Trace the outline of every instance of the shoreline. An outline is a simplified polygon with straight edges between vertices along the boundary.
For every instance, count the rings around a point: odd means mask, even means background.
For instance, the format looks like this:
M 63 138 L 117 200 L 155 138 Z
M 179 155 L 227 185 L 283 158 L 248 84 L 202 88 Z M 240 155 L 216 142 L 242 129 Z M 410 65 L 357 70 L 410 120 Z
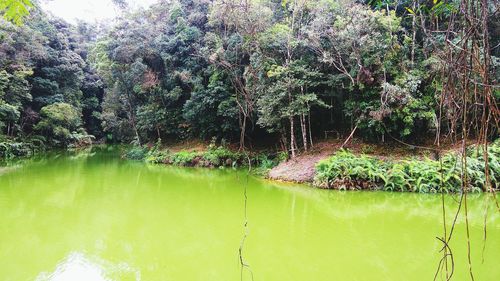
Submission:
M 169 150 L 173 147 L 148 146 L 138 147 L 123 146 L 119 147 L 119 153 L 122 158 L 150 163 L 179 167 L 218 168 L 241 168 L 248 167 L 248 163 L 252 165 L 251 174 L 266 180 L 282 183 L 301 184 L 320 189 L 403 192 L 418 193 L 441 193 L 437 177 L 439 173 L 438 161 L 425 156 L 406 155 L 391 153 L 384 155 L 366 155 L 366 150 L 352 145 L 349 150 L 340 149 L 339 142 L 325 142 L 318 144 L 316 149 L 300 155 L 293 159 L 284 159 L 284 155 L 279 154 L 268 151 L 239 152 L 222 146 L 209 145 L 205 147 L 200 144 L 177 145 L 174 150 Z M 487 193 L 499 191 L 498 180 L 500 176 L 498 165 L 500 158 L 500 140 L 489 145 L 490 178 L 493 190 L 486 189 L 488 185 L 483 178 L 485 172 L 481 170 L 481 155 L 468 155 L 468 162 L 473 164 L 474 168 L 467 172 L 476 176 L 471 179 L 469 192 L 482 192 Z M 450 178 L 443 192 L 456 194 L 462 192 L 459 179 L 460 167 L 449 165 L 449 170 L 443 170 Z M 37 157 L 55 149 L 49 149 L 42 152 L 36 153 L 28 157 L 16 157 L 8 159 L 0 159 L 6 163 L 13 161 Z M 64 150 L 76 152 L 103 146 L 101 144 Z M 441 158 L 451 163 L 449 155 L 460 156 L 451 150 Z M 473 153 L 476 149 L 471 149 Z
M 150 148 L 132 148 L 126 154 L 135 151 L 129 159 L 143 160 L 147 162 L 175 166 L 213 168 L 248 167 L 246 163 L 250 163 L 254 168 L 252 173 L 265 179 L 280 182 L 304 184 L 321 189 L 356 190 L 375 190 L 397 192 L 428 193 L 459 193 L 463 191 L 461 186 L 462 168 L 459 164 L 462 154 L 455 148 L 451 147 L 436 158 L 417 150 L 403 151 L 396 147 L 374 147 L 361 143 L 350 145 L 347 150 L 342 148 L 338 141 L 319 143 L 314 150 L 303 153 L 292 159 L 287 159 L 282 156 L 272 156 L 269 151 L 253 152 L 240 152 L 232 150 L 224 146 L 216 146 L 212 143 L 207 148 L 200 151 L 195 149 L 189 150 L 181 146 L 174 151 L 158 146 Z M 494 192 L 499 189 L 500 175 L 500 141 L 495 141 L 488 146 L 490 184 L 485 179 L 485 165 L 480 147 L 472 145 L 467 150 L 467 162 L 472 164 L 467 166 L 468 182 L 467 192 Z M 138 155 L 137 149 L 143 154 Z

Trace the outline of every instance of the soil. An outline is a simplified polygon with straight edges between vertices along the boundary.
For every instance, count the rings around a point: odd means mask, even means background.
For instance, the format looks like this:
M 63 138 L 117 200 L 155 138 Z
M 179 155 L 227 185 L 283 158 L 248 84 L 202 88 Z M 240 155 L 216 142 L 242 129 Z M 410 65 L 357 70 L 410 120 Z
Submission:
M 340 149 L 344 141 L 340 139 L 329 139 L 321 142 L 315 145 L 314 149 L 304 152 L 295 158 L 281 163 L 270 171 L 267 177 L 272 180 L 303 183 L 312 183 L 314 179 L 316 165 L 319 161 L 327 158 Z M 424 158 L 424 157 L 436 159 L 437 157 L 436 147 L 431 144 L 423 146 L 418 146 L 406 145 L 398 143 L 382 144 L 370 144 L 354 138 L 351 142 L 344 146 L 345 149 L 349 149 L 355 153 L 361 153 L 374 156 L 383 159 L 399 159 L 407 157 Z M 441 151 L 458 150 L 459 146 L 447 143 L 441 146 Z
M 341 146 L 341 142 L 324 142 L 315 146 L 315 148 L 309 152 L 300 155 L 295 158 L 281 163 L 270 171 L 267 178 L 275 180 L 304 183 L 312 182 L 315 174 L 315 165 L 321 160 L 326 158 L 335 152 Z

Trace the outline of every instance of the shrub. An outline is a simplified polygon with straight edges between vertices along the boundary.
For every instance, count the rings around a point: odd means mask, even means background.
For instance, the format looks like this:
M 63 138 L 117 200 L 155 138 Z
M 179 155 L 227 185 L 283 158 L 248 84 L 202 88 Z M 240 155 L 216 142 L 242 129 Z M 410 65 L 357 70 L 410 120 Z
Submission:
M 43 134 L 55 145 L 60 145 L 65 146 L 74 141 L 74 136 L 79 136 L 75 133 L 71 133 L 78 130 L 82 124 L 81 113 L 78 109 L 67 103 L 56 103 L 45 106 L 41 109 L 40 114 L 41 118 L 37 125 L 33 128 Z
M 129 159 L 136 160 L 143 160 L 148 152 L 148 149 L 144 147 L 139 147 L 135 146 L 126 153 L 125 157 Z
M 243 152 L 233 151 L 222 145 L 218 147 L 213 143 L 208 146 L 206 151 L 201 152 L 193 151 L 181 151 L 173 153 L 167 149 L 163 150 L 160 147 L 160 143 L 158 143 L 150 149 L 141 147 L 135 147 L 126 153 L 125 157 L 130 159 L 143 160 L 147 162 L 159 164 L 160 163 L 178 166 L 218 167 L 231 167 L 235 168 L 239 166 L 247 166 L 249 159 L 255 173 L 263 174 L 287 157 L 286 153 L 279 153 L 274 156 L 268 154 L 262 153 L 254 155 Z
M 196 152 L 181 151 L 174 154 L 172 154 L 167 158 L 169 159 L 171 164 L 179 166 L 194 166 L 195 164 L 193 163 L 194 159 L 198 156 L 198 153 Z
M 244 154 L 238 152 L 234 152 L 224 147 L 221 146 L 216 148 L 209 147 L 207 151 L 203 153 L 202 157 L 211 164 L 215 166 L 234 166 L 241 162 L 244 157 Z
M 341 150 L 333 156 L 317 164 L 315 183 L 320 186 L 328 188 L 334 185 L 341 189 L 346 189 L 369 188 L 374 189 L 381 185 L 382 181 L 382 176 L 384 172 L 384 164 L 382 161 L 370 156 L 364 155 L 357 156 L 347 150 Z
M 46 139 L 42 136 L 35 135 L 30 137 L 11 138 L 4 136 L 0 136 L 0 159 L 11 159 L 19 157 L 28 157 L 32 156 L 36 153 L 45 150 L 46 146 Z
M 383 189 L 389 191 L 405 191 L 427 193 L 437 192 L 441 189 L 445 192 L 460 192 L 462 187 L 462 158 L 460 154 L 454 153 L 447 154 L 439 161 L 428 159 L 408 159 L 396 161 L 382 160 L 367 155 L 357 155 L 345 150 L 341 150 L 331 157 L 319 162 L 316 169 L 315 185 L 326 188 L 349 189 Z M 467 164 L 467 187 L 469 191 L 477 192 L 487 188 L 483 147 L 472 147 L 468 149 L 466 158 Z M 489 146 L 488 153 L 490 184 L 495 189 L 499 188 L 500 172 L 500 143 L 497 141 Z

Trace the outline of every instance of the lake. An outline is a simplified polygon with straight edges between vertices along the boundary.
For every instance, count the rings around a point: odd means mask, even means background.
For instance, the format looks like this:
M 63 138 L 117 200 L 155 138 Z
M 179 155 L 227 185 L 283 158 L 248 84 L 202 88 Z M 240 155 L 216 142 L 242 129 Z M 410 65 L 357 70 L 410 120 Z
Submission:
M 246 175 L 246 171 L 180 168 L 147 164 L 121 159 L 117 147 L 94 148 L 86 153 L 53 153 L 17 164 L 0 170 L 0 279 L 6 281 L 45 281 L 184 280 L 253 280 L 270 280 L 326 280 L 432 280 L 442 256 L 440 249 L 442 244 L 436 237 L 443 237 L 442 195 L 377 192 L 346 192 L 321 190 L 302 185 L 276 183 Z M 475 280 L 500 280 L 500 214 L 491 195 L 473 194 L 467 196 L 472 268 Z M 465 219 L 462 207 L 450 243 L 454 259 L 454 280 L 469 280 Z M 458 206 L 459 195 L 448 195 L 444 198 L 448 232 Z M 242 244 L 242 258 L 248 265 L 241 277 L 239 249 Z M 483 239 L 486 208 L 487 240 Z M 246 220 L 245 215 L 245 189 L 247 197 Z

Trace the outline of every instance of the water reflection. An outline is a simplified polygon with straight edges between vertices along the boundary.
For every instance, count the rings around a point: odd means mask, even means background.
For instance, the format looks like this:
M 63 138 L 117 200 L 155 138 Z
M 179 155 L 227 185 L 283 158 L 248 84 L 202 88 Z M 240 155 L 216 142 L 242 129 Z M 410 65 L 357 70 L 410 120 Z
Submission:
M 0 281 L 68 281 L 207 280 L 240 280 L 238 252 L 244 230 L 244 191 L 246 186 L 249 234 L 245 244 L 244 255 L 258 280 L 317 281 L 346 280 L 401 280 L 410 281 L 433 280 L 442 245 L 435 237 L 443 236 L 442 196 L 438 194 L 419 194 L 379 192 L 346 192 L 322 190 L 294 184 L 281 184 L 246 176 L 246 171 L 195 169 L 187 169 L 129 161 L 120 158 L 120 148 L 97 148 L 90 153 L 55 153 L 17 163 L 21 167 L 0 176 Z M 486 194 L 470 194 L 467 200 L 472 262 L 476 280 L 499 280 L 500 216 L 492 197 Z M 467 237 L 462 207 L 449 246 L 453 249 L 456 280 L 468 280 Z M 450 226 L 458 209 L 459 195 L 445 195 L 446 223 Z M 488 241 L 484 245 L 484 224 L 486 220 Z
M 126 280 L 130 280 L 141 281 L 140 272 L 125 264 L 120 264 L 116 265 L 94 258 L 87 257 L 81 253 L 73 253 L 59 263 L 53 273 L 42 272 L 34 281 L 103 281 Z

